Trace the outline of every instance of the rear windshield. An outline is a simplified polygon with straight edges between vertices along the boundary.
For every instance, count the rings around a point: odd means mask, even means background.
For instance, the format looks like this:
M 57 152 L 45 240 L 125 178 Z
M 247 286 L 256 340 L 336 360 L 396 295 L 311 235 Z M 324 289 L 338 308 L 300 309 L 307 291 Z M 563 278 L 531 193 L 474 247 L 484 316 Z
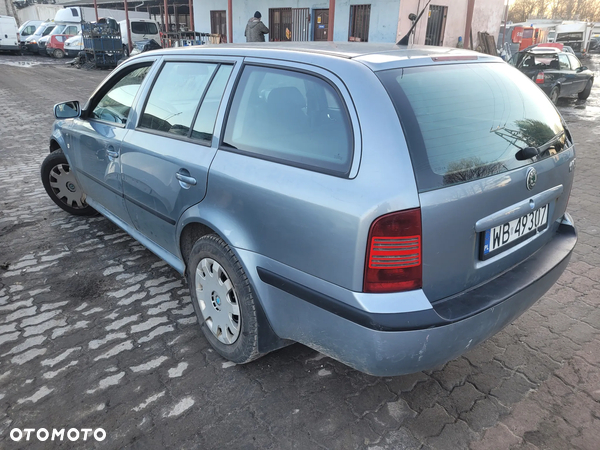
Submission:
M 156 24 L 151 22 L 131 22 L 131 30 L 133 34 L 158 34 L 158 30 Z
M 460 64 L 396 69 L 378 72 L 379 77 L 389 93 L 399 115 L 407 140 L 420 192 L 478 179 L 508 171 L 532 163 L 531 159 L 518 161 L 515 156 L 518 151 L 526 147 L 537 147 L 540 151 L 541 159 L 563 150 L 565 143 L 564 129 L 559 114 L 544 93 L 519 71 L 504 63 Z

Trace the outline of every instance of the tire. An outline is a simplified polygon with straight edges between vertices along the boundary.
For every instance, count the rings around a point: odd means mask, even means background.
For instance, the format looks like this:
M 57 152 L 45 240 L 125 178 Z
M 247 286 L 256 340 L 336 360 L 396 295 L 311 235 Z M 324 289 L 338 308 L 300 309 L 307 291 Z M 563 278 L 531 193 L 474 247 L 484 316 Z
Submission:
M 43 185 L 47 193 L 52 200 L 56 204 L 65 211 L 73 215 L 83 216 L 94 215 L 98 213 L 82 199 L 83 192 L 72 172 L 68 162 L 62 150 L 56 150 L 48 155 L 43 162 L 41 168 L 41 176 Z
M 237 364 L 247 363 L 259 357 L 258 344 L 258 326 L 255 295 L 248 279 L 240 263 L 235 255 L 223 240 L 215 234 L 209 234 L 197 240 L 189 254 L 186 274 L 192 301 L 201 329 L 211 346 L 223 357 Z
M 53 56 L 58 59 L 60 59 L 64 57 L 65 55 L 64 51 L 58 48 L 53 51 Z
M 560 91 L 559 87 L 555 86 L 551 91 L 549 97 L 552 102 L 556 105 L 558 101 L 560 93 Z
M 123 45 L 123 56 L 124 58 L 128 58 L 129 56 L 129 52 L 128 47 L 127 45 Z
M 593 83 L 593 78 L 591 78 L 588 82 L 584 90 L 577 94 L 579 99 L 584 100 L 588 98 L 591 92 L 592 87 Z

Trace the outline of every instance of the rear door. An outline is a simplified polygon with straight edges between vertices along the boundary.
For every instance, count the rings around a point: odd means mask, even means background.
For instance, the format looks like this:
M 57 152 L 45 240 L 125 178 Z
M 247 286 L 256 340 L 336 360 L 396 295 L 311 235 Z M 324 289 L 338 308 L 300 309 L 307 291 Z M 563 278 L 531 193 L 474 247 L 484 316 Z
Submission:
M 420 194 L 423 244 L 423 288 L 430 301 L 436 301 L 479 285 L 522 262 L 551 239 L 565 210 L 573 178 L 571 162 L 574 155 L 559 114 L 542 91 L 533 87 L 531 80 L 504 63 L 486 63 L 419 67 L 378 72 L 391 95 L 401 119 L 408 142 Z M 525 147 L 537 147 L 541 153 L 538 157 L 522 158 L 518 152 Z
M 221 102 L 236 65 L 241 65 L 241 58 L 208 59 L 204 58 L 187 58 L 183 60 L 173 57 L 165 59 L 157 78 L 149 90 L 135 130 L 128 133 L 123 142 L 121 157 L 124 196 L 129 213 L 135 227 L 153 242 L 172 253 L 177 252 L 175 227 L 178 219 L 186 209 L 202 200 L 205 196 L 208 170 L 217 149 L 218 141 L 213 135 L 217 116 L 221 110 Z

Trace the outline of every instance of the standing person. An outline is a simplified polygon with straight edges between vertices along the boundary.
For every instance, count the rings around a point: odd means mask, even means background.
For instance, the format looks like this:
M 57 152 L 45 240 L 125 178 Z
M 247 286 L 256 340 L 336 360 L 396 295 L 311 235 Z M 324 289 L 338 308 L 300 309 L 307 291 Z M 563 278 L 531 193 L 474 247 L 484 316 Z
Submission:
M 264 35 L 269 33 L 269 30 L 260 19 L 262 16 L 260 12 L 256 11 L 253 17 L 249 19 L 248 23 L 245 30 L 245 34 L 247 42 L 265 42 L 265 38 Z

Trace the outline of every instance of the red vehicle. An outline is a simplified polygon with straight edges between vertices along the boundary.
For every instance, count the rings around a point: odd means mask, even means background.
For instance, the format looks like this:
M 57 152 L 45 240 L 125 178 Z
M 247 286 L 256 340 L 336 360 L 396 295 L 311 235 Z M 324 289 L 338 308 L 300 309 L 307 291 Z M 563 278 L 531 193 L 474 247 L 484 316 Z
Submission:
M 533 45 L 546 41 L 546 33 L 544 29 L 529 27 L 516 26 L 513 30 L 511 38 L 513 43 L 519 43 L 519 52 Z
M 57 58 L 61 58 L 65 56 L 64 45 L 65 41 L 69 38 L 76 35 L 81 29 L 79 24 L 68 24 L 66 25 L 60 25 L 55 28 L 51 34 L 46 46 L 46 51 L 49 56 L 53 56 Z

